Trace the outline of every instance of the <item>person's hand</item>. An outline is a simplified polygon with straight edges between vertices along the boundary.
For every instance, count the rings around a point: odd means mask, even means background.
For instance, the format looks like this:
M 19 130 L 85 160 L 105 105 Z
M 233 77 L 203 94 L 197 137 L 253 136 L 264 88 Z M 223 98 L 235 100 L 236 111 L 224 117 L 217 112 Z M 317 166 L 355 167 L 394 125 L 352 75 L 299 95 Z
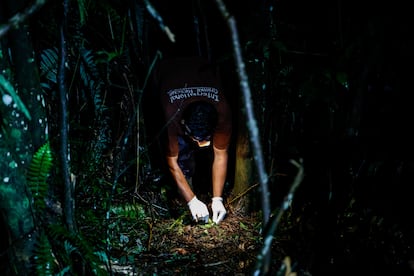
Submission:
M 207 207 L 204 203 L 199 200 L 198 200 L 196 196 L 194 196 L 194 198 L 187 203 L 188 206 L 191 212 L 193 219 L 197 222 L 201 222 L 208 223 L 209 216 L 209 212 Z
M 212 219 L 216 224 L 219 224 L 224 218 L 227 212 L 223 204 L 223 198 L 221 197 L 213 197 L 212 199 L 212 203 L 211 207 L 213 212 L 213 216 Z

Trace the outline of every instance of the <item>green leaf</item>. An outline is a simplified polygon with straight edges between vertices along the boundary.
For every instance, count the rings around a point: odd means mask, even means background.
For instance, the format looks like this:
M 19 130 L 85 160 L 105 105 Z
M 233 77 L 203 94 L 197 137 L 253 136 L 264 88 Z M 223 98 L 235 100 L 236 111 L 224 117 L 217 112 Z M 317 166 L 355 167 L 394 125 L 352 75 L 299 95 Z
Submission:
M 56 84 L 57 83 L 58 57 L 58 52 L 57 48 L 51 48 L 49 49 L 45 49 L 41 54 L 40 63 L 40 67 L 42 75 L 44 75 L 46 79 Z
M 56 267 L 56 261 L 54 256 L 52 252 L 52 247 L 47 237 L 43 231 L 36 241 L 34 251 L 34 267 L 36 275 L 45 276 L 50 276 L 54 275 L 54 271 Z
M 84 25 L 86 20 L 87 15 L 87 11 L 86 7 L 85 0 L 77 0 L 78 4 L 80 20 L 81 25 Z
M 336 80 L 345 87 L 348 88 L 348 77 L 346 73 L 344 72 L 338 72 L 336 75 Z
M 47 194 L 48 188 L 47 178 L 52 167 L 53 163 L 53 159 L 51 151 L 49 142 L 47 142 L 35 153 L 30 164 L 27 174 L 27 181 L 28 187 L 33 197 L 34 203 L 38 208 L 44 208 L 45 206 L 44 200 L 45 200 Z
M 31 121 L 31 117 L 30 113 L 20 98 L 17 94 L 12 84 L 1 74 L 0 75 L 0 91 L 3 97 L 5 95 L 10 95 L 12 99 L 15 103 L 17 108 Z
M 248 230 L 249 229 L 246 225 L 241 222 L 240 223 L 240 227 L 244 230 Z

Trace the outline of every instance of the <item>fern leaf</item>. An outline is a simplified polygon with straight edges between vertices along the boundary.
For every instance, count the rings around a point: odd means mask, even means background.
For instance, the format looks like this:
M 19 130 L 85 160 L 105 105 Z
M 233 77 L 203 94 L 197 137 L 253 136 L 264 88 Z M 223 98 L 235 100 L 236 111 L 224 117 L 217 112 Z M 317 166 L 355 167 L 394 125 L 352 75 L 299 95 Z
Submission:
M 34 250 L 34 263 L 35 275 L 44 276 L 49 276 L 54 275 L 55 265 L 56 261 L 54 257 L 50 243 L 46 235 L 42 233 L 36 242 Z
M 141 220 L 146 218 L 145 210 L 144 209 L 141 205 L 131 204 L 125 204 L 127 205 L 119 206 L 111 208 L 111 212 L 116 215 L 121 216 L 126 218 L 137 219 Z
M 89 89 L 91 97 L 93 101 L 95 109 L 95 114 L 97 115 L 105 109 L 101 93 L 101 89 L 104 84 L 97 67 L 94 52 L 90 50 L 85 49 L 81 49 L 81 53 L 82 61 L 79 68 L 80 76 L 85 86 Z
M 41 54 L 40 63 L 41 74 L 45 76 L 47 80 L 48 80 L 55 84 L 57 83 L 57 78 L 58 56 L 58 52 L 56 48 L 50 48 L 52 49 L 48 49 L 44 50 Z
M 48 228 L 48 232 L 53 240 L 64 241 L 64 246 L 65 250 L 64 255 L 66 256 L 66 260 L 71 267 L 74 265 L 70 263 L 71 256 L 74 252 L 75 253 L 82 257 L 84 261 L 88 263 L 90 270 L 93 271 L 93 275 L 99 276 L 101 275 L 105 276 L 109 274 L 104 270 L 102 261 L 106 262 L 107 260 L 101 255 L 94 252 L 93 246 L 78 233 L 73 233 L 68 230 L 63 226 L 58 224 L 51 224 Z
M 49 142 L 47 142 L 34 154 L 28 170 L 27 176 L 26 177 L 29 190 L 31 193 L 34 201 L 34 205 L 43 209 L 45 206 L 45 199 L 47 195 L 48 187 L 47 178 L 49 174 L 50 170 L 52 166 L 53 160 Z

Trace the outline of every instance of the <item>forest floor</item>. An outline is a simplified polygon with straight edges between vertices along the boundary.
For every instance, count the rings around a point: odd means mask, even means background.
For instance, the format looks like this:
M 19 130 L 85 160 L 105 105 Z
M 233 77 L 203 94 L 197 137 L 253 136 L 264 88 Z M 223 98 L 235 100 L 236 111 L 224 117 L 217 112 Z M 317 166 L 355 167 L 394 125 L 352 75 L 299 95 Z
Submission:
M 253 219 L 230 216 L 218 225 L 213 223 L 201 224 L 184 224 L 181 219 L 175 220 L 166 220 L 155 224 L 153 228 L 153 238 L 151 244 L 151 251 L 159 253 L 157 255 L 147 254 L 141 256 L 139 270 L 163 275 L 180 274 L 189 274 L 220 275 L 232 273 L 238 273 L 242 274 L 250 270 L 255 263 L 256 258 L 260 244 L 260 234 L 257 228 L 257 222 Z
M 128 241 L 122 246 L 114 247 L 111 258 L 113 275 L 255 275 L 256 267 L 260 267 L 258 262 L 264 242 L 262 232 L 262 216 L 257 213 L 246 216 L 230 210 L 226 218 L 218 225 L 211 222 L 204 224 L 197 224 L 191 221 L 188 210 L 178 217 L 156 216 L 146 221 L 146 227 L 126 223 L 128 226 L 121 236 L 128 237 Z M 327 275 L 414 275 L 414 261 L 410 253 L 410 243 L 398 229 L 380 224 L 381 218 L 354 220 L 358 213 L 347 213 L 355 224 L 338 225 L 330 228 L 327 223 L 322 223 L 320 227 L 314 227 L 319 224 L 313 219 L 305 220 L 305 214 L 295 218 L 287 212 L 272 239 L 270 268 L 267 275 L 294 276 Z M 371 229 L 368 233 L 364 233 L 363 229 Z M 323 222 L 327 216 L 323 216 Z M 369 224 L 368 228 L 363 224 Z
M 363 195 L 344 197 L 339 197 L 324 201 L 305 190 L 295 195 L 296 203 L 286 210 L 271 237 L 271 258 L 267 275 L 288 276 L 317 276 L 322 275 L 349 276 L 414 275 L 414 227 L 411 222 L 412 208 L 403 207 L 407 201 L 394 201 L 391 210 L 384 200 L 368 201 Z M 114 207 L 106 233 L 110 241 L 111 250 L 110 255 L 112 275 L 256 275 L 256 267 L 261 267 L 260 261 L 264 242 L 262 215 L 260 212 L 246 214 L 232 204 L 226 204 L 228 215 L 218 226 L 210 221 L 206 224 L 198 224 L 191 221 L 191 216 L 185 203 L 177 204 L 163 191 L 141 190 L 141 193 L 133 193 L 133 200 L 127 199 L 132 205 L 122 203 L 124 198 L 114 204 L 123 208 Z M 103 229 L 94 227 L 90 228 L 88 219 L 85 223 L 94 238 Z M 203 202 L 207 202 L 208 198 L 200 198 Z
M 146 250 L 134 256 L 129 265 L 113 264 L 112 270 L 118 275 L 253 275 L 257 261 L 263 242 L 260 231 L 261 218 L 257 216 L 244 216 L 230 213 L 218 226 L 210 220 L 208 224 L 197 224 L 186 220 L 186 214 L 176 219 L 161 219 L 154 221 L 150 224 L 150 232 L 146 246 Z M 272 253 L 272 266 L 280 266 L 284 256 L 277 246 L 273 246 Z

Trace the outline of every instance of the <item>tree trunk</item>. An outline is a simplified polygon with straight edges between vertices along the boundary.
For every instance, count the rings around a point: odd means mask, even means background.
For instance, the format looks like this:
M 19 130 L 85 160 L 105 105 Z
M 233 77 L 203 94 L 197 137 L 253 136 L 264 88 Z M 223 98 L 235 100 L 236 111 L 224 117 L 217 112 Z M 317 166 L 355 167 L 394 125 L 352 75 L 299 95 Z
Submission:
M 249 192 L 249 188 L 252 184 L 252 168 L 254 167 L 253 160 L 251 157 L 251 152 L 249 138 L 246 125 L 245 120 L 238 120 L 239 123 L 236 144 L 235 169 L 234 184 L 231 197 L 228 199 L 232 204 L 233 209 L 238 213 L 245 214 L 249 212 L 249 207 L 251 204 L 251 197 Z M 237 114 L 238 118 L 244 118 L 245 116 L 241 111 L 241 109 L 238 109 L 239 114 Z
M 34 56 L 34 52 L 27 25 L 22 25 L 17 29 L 10 32 L 8 37 L 8 41 L 12 59 L 14 66 L 15 78 L 17 91 L 19 95 L 23 100 L 30 113 L 32 118 L 30 123 L 28 126 L 31 136 L 31 143 L 28 145 L 37 150 L 44 142 L 45 138 L 46 121 L 44 109 L 42 105 L 42 96 L 40 82 L 37 65 Z M 24 7 L 24 1 L 20 0 L 8 0 L 9 4 L 9 16 L 13 15 Z
M 30 258 L 34 241 L 34 233 L 35 229 L 30 200 L 26 188 L 26 171 L 34 152 L 45 140 L 46 119 L 44 114 L 39 77 L 36 63 L 34 62 L 33 49 L 29 36 L 28 30 L 24 25 L 11 31 L 7 38 L 7 47 L 3 43 L 2 53 L 10 53 L 13 66 L 11 69 L 2 67 L 0 72 L 9 72 L 8 76 L 3 74 L 4 79 L 8 79 L 13 84 L 11 80 L 14 76 L 16 94 L 28 111 L 29 117 L 22 110 L 21 105 L 16 104 L 15 98 L 12 102 L 7 101 L 10 95 L 3 91 L 0 112 L 2 119 L 2 126 L 0 136 L 0 203 L 1 215 L 5 224 L 3 233 L 7 232 L 9 242 L 5 245 L 10 265 L 4 275 L 30 275 Z M 0 2 L 0 8 L 7 19 L 23 8 L 25 2 L 17 0 L 9 0 Z M 1 66 L 6 65 L 2 62 Z

